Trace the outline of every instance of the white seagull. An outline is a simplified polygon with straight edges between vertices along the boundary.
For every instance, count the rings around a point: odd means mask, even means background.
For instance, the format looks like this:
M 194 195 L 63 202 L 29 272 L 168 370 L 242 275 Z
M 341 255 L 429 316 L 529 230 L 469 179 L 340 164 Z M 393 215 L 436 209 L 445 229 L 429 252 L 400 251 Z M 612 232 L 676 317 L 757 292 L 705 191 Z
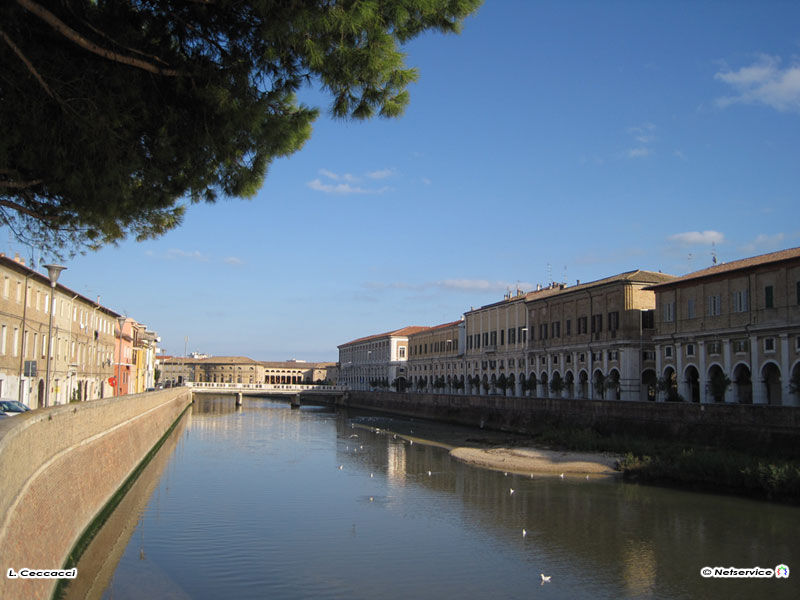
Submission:
M 514 495 L 513 494 L 515 490 L 512 488 L 510 488 L 510 495 Z
M 526 529 L 523 528 L 522 530 L 522 534 L 523 538 L 526 537 L 527 533 Z
M 561 479 L 564 479 L 564 473 L 561 473 L 560 476 Z
M 544 574 L 540 574 L 541 576 L 542 583 L 549 582 L 551 581 L 551 576 L 545 576 Z

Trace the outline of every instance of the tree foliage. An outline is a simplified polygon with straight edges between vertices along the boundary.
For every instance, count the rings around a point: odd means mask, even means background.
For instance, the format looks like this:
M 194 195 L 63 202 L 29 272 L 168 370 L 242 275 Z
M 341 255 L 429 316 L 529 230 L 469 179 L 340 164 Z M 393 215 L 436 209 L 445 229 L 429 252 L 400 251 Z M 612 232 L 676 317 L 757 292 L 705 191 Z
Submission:
M 481 0 L 6 0 L 0 4 L 0 117 L 0 221 L 12 228 L 19 238 L 58 254 L 59 245 L 74 249 L 98 247 L 132 235 L 141 240 L 159 235 L 179 224 L 187 203 L 212 202 L 221 197 L 251 197 L 260 188 L 271 160 L 297 151 L 309 137 L 318 109 L 300 104 L 295 95 L 304 84 L 320 85 L 331 97 L 331 114 L 340 118 L 396 117 L 410 101 L 406 87 L 417 78 L 417 70 L 405 67 L 401 44 L 428 30 L 457 32 L 462 19 L 476 9 Z

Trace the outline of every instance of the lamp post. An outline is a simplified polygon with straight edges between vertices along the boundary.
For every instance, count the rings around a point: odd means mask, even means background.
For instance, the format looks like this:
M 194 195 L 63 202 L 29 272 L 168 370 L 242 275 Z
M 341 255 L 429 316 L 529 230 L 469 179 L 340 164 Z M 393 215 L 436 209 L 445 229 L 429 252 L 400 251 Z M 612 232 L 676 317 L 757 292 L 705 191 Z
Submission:
M 122 338 L 123 326 L 128 317 L 120 316 L 117 318 L 119 330 L 119 344 L 118 361 L 117 368 L 116 389 L 117 387 L 115 396 L 120 395 L 121 389 L 121 372 L 122 350 Z
M 54 264 L 44 265 L 48 272 L 48 277 L 50 281 L 51 289 L 51 293 L 50 304 L 48 308 L 49 316 L 48 339 L 47 349 L 46 372 L 45 406 L 49 406 L 50 382 L 50 368 L 51 356 L 53 348 L 52 337 L 52 329 L 53 315 L 55 304 L 55 294 L 56 284 L 60 274 L 67 267 L 60 265 Z

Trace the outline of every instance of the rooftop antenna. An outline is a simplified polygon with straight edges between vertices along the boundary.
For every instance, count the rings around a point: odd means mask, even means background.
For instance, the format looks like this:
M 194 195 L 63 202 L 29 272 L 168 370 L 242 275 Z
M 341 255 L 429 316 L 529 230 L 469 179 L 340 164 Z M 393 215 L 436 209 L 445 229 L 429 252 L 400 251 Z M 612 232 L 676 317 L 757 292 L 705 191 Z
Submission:
M 549 263 L 547 263 L 547 277 L 548 285 L 552 284 L 553 280 L 552 275 L 552 265 Z
M 692 270 L 692 264 L 693 256 L 691 252 L 689 253 L 688 254 L 688 262 L 689 272 L 693 271 Z
M 563 282 L 565 286 L 567 283 L 567 265 L 564 265 L 564 271 Z
M 711 249 L 712 262 L 715 266 L 717 263 L 717 256 L 715 248 L 715 243 L 716 242 L 712 241 L 712 251 Z

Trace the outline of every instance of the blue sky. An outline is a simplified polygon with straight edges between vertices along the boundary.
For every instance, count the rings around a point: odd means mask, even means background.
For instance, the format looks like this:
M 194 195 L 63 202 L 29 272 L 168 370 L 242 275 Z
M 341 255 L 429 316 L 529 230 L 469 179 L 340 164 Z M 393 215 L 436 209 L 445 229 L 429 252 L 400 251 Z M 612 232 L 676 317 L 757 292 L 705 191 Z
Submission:
M 408 325 L 434 325 L 458 319 L 465 310 L 501 299 L 506 289 L 556 281 L 588 281 L 638 268 L 680 274 L 710 266 L 712 250 L 722 262 L 800 245 L 800 5 L 796 2 L 549 2 L 490 0 L 465 24 L 461 36 L 428 34 L 406 45 L 407 63 L 420 69 L 419 82 L 410 87 L 411 102 L 403 118 L 352 123 L 321 116 L 303 150 L 273 164 L 256 199 L 190 207 L 183 225 L 156 241 L 124 244 L 68 260 L 62 283 L 140 321 L 161 334 L 164 351 L 182 355 L 186 336 L 188 350 L 269 360 L 336 360 L 338 343 Z M 329 100 L 311 88 L 301 99 L 326 109 Z M 28 255 L 30 250 L 9 240 L 10 251 Z

